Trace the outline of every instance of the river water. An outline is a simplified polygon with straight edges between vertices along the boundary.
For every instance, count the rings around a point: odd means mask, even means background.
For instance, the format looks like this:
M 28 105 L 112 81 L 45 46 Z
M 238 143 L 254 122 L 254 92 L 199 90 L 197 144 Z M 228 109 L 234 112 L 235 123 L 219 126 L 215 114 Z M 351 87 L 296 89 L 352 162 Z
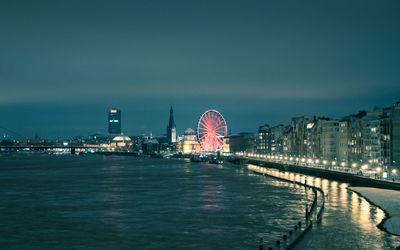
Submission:
M 263 234 L 266 248 L 278 239 L 303 217 L 305 204 L 312 201 L 312 193 L 292 184 L 253 174 L 245 168 L 227 164 L 223 166 L 203 163 L 192 163 L 181 160 L 156 159 L 116 156 L 85 155 L 77 156 L 70 155 L 0 154 L 0 249 L 258 249 L 258 235 Z M 341 187 L 340 183 L 324 181 L 328 196 L 327 207 L 321 225 L 313 229 L 299 244 L 298 249 L 389 249 L 399 245 L 399 238 L 380 231 L 376 226 L 384 216 L 383 211 L 368 204 L 363 199 Z

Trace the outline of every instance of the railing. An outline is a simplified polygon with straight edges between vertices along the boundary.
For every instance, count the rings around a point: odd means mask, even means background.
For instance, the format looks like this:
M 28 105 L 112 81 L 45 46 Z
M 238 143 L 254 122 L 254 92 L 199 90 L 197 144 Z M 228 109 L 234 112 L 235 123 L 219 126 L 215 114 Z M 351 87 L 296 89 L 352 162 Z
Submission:
M 246 159 L 258 160 L 260 161 L 274 163 L 292 165 L 302 167 L 307 167 L 323 169 L 329 170 L 337 172 L 346 173 L 373 179 L 389 181 L 394 182 L 400 182 L 400 178 L 398 174 L 397 169 L 393 168 L 390 171 L 386 172 L 387 175 L 385 179 L 384 173 L 382 167 L 377 167 L 372 169 L 366 164 L 359 166 L 355 163 L 351 163 L 351 164 L 343 162 L 340 163 L 336 161 L 328 162 L 327 160 L 323 160 L 310 158 L 274 156 L 262 154 L 256 154 L 236 153 L 235 157 Z

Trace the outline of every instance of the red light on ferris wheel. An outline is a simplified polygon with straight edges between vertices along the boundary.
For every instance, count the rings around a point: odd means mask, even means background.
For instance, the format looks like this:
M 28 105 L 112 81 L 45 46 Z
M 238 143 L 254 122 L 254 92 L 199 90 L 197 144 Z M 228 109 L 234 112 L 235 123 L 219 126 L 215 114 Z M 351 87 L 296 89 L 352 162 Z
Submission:
M 208 110 L 200 117 L 197 128 L 197 137 L 203 151 L 210 152 L 215 152 L 221 150 L 223 145 L 223 139 L 227 134 L 227 128 L 226 123 L 222 115 L 218 111 L 214 110 Z

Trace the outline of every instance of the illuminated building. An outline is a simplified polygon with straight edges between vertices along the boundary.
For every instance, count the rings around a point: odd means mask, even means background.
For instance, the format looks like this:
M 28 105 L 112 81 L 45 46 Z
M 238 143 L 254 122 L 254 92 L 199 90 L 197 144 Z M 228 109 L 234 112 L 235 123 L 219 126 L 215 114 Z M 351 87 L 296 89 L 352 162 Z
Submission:
M 171 105 L 170 109 L 170 113 L 169 122 L 167 126 L 167 139 L 168 143 L 175 143 L 176 141 L 176 127 L 174 122 L 173 109 Z
M 133 147 L 133 143 L 130 137 L 126 136 L 117 136 L 115 137 L 114 137 L 110 144 L 110 147 L 115 150 L 118 151 L 128 151 Z
M 230 153 L 230 144 L 229 137 L 224 137 L 223 139 L 223 143 L 222 152 L 225 153 Z
M 108 130 L 109 134 L 121 134 L 121 111 L 117 109 L 114 108 L 110 110 L 108 116 Z
M 184 154 L 197 153 L 198 153 L 201 151 L 201 147 L 198 141 L 197 142 L 195 131 L 189 128 L 184 132 L 184 136 L 182 150 Z

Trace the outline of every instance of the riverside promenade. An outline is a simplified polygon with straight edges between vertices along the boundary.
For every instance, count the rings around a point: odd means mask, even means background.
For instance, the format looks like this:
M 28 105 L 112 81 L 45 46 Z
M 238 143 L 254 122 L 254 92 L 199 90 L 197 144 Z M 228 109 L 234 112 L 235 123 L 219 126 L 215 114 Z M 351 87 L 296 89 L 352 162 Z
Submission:
M 325 200 L 325 195 L 321 188 L 312 185 L 308 185 L 306 179 L 302 180 L 302 178 L 292 176 L 282 175 L 282 172 L 267 168 L 254 165 L 250 165 L 246 168 L 254 173 L 266 176 L 282 181 L 288 182 L 297 186 L 303 186 L 306 190 L 308 189 L 312 190 L 314 196 L 311 203 L 306 205 L 305 209 L 305 217 L 299 219 L 298 223 L 286 232 L 283 232 L 281 239 L 277 239 L 275 243 L 270 243 L 267 249 L 269 250 L 278 249 L 290 249 L 294 248 L 299 241 L 304 237 L 306 233 L 310 231 L 313 226 L 313 224 L 321 222 L 322 214 L 324 210 Z M 262 239 L 260 239 L 260 250 L 264 249 L 262 242 Z
M 235 155 L 230 160 L 237 163 L 248 163 L 260 166 L 264 166 L 270 168 L 274 168 L 279 170 L 304 174 L 328 179 L 348 183 L 353 186 L 359 186 L 379 188 L 386 189 L 396 190 L 400 191 L 400 182 L 381 179 L 375 179 L 368 176 L 364 176 L 358 175 L 353 171 L 348 171 L 341 169 L 332 169 L 313 165 L 301 164 L 295 164 L 285 161 L 273 160 L 261 157 L 255 157 Z
M 346 187 L 347 189 L 357 193 L 360 196 L 364 198 L 373 205 L 378 207 L 383 210 L 385 217 L 381 221 L 376 224 L 378 228 L 390 234 L 400 236 L 400 215 L 399 211 L 400 201 L 400 183 L 397 181 L 390 181 L 362 176 L 346 171 L 340 171 L 318 167 L 302 166 L 277 162 L 269 161 L 265 159 L 261 159 L 252 157 L 236 157 L 230 160 L 236 161 L 236 163 L 245 164 L 247 163 L 249 168 L 255 169 L 263 172 L 267 171 L 268 175 L 276 175 L 280 178 L 288 178 L 287 173 L 296 173 L 304 176 L 303 178 L 312 179 L 314 177 L 327 179 L 333 181 L 348 183 Z M 291 180 L 293 178 L 293 174 L 289 174 Z M 300 182 L 306 182 L 305 179 Z M 310 176 L 308 178 L 304 175 Z M 311 180 L 309 183 L 313 183 Z

